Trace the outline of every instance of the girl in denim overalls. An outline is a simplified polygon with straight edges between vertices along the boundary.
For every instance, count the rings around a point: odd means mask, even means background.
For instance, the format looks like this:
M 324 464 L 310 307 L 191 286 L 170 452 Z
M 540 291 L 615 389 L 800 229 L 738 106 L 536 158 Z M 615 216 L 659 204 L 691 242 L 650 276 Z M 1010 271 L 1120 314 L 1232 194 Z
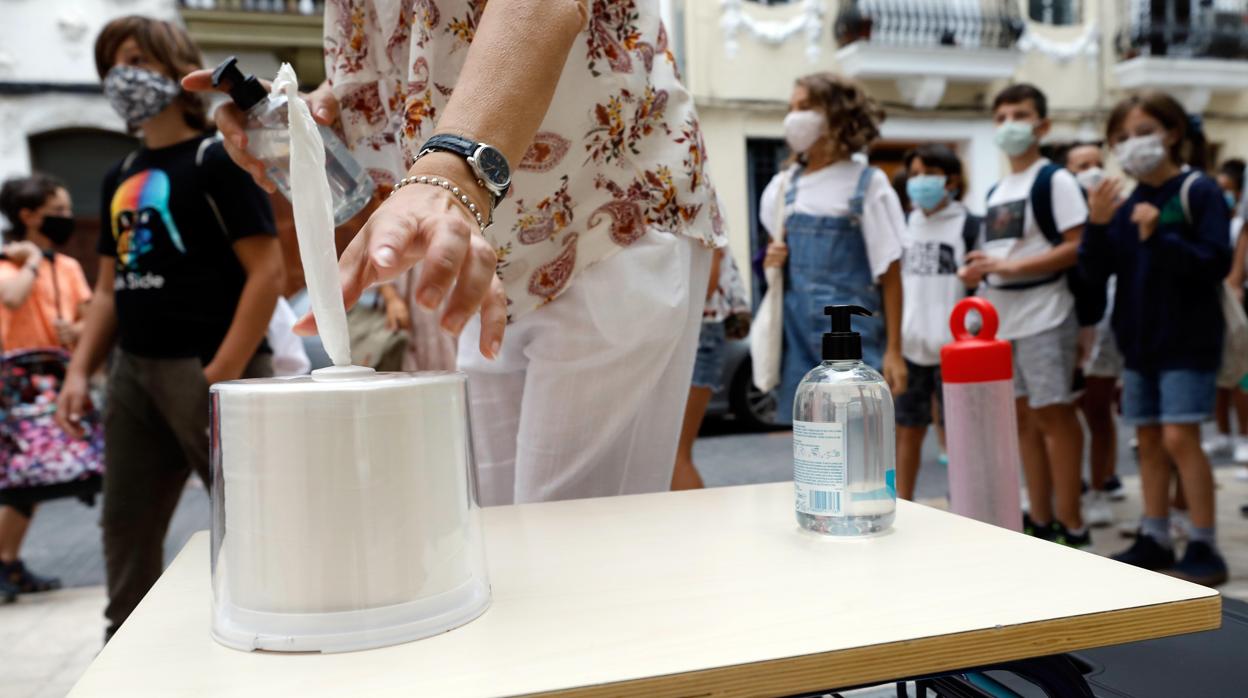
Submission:
M 760 217 L 773 236 L 762 265 L 786 268 L 783 327 L 783 353 L 776 422 L 789 423 L 797 385 L 805 374 L 822 361 L 821 340 L 829 325 L 823 311 L 826 305 L 856 304 L 871 310 L 873 317 L 855 319 L 855 330 L 862 334 L 864 361 L 881 370 L 895 392 L 904 391 L 907 379 L 900 341 L 902 295 L 899 262 L 905 219 L 897 196 L 883 173 L 851 159 L 878 137 L 883 113 L 857 82 L 827 72 L 798 79 L 785 122 L 785 137 L 795 156 L 795 163 L 770 182 L 760 203 Z M 785 232 L 784 242 L 774 240 L 775 228 L 782 219 Z

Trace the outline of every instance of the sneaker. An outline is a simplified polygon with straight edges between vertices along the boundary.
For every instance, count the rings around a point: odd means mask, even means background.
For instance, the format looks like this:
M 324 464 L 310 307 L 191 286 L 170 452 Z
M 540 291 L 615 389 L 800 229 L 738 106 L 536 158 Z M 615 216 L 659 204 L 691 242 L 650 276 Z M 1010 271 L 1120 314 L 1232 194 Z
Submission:
M 1248 518 L 1248 504 L 1244 504 L 1246 505 L 1241 505 L 1240 512 L 1241 510 L 1241 515 L 1247 518 Z
M 18 594 L 18 588 L 3 578 L 0 578 L 0 603 L 12 603 L 16 601 Z
M 1113 512 L 1109 502 L 1109 497 L 1104 491 L 1092 490 L 1083 497 L 1083 516 L 1086 524 L 1090 527 L 1103 527 L 1111 525 L 1114 519 Z
M 1057 544 L 1078 549 L 1086 549 L 1091 546 L 1090 531 L 1085 527 L 1084 532 L 1080 534 L 1075 534 L 1069 531 L 1063 524 L 1055 521 L 1051 526 L 1051 540 Z
M 1125 490 L 1120 480 L 1117 475 L 1111 475 L 1104 484 L 1101 491 L 1105 493 L 1110 501 L 1124 501 L 1126 498 Z
M 1111 559 L 1145 569 L 1155 571 L 1168 569 L 1174 566 L 1175 560 L 1173 550 L 1158 543 L 1152 536 L 1146 535 L 1137 530 L 1134 543 L 1127 549 L 1119 553 L 1111 555 Z
M 1202 448 L 1209 457 L 1219 458 L 1231 456 L 1234 448 L 1234 439 L 1228 434 L 1224 434 L 1218 433 L 1206 439 L 1202 444 Z
M 1228 578 L 1228 568 L 1222 556 L 1206 543 L 1201 541 L 1193 541 L 1188 544 L 1182 558 L 1167 574 L 1193 583 L 1211 587 L 1220 585 L 1226 582 Z
M 1052 530 L 1051 526 L 1042 526 L 1038 524 L 1030 517 L 1029 513 L 1023 512 L 1023 533 L 1030 536 L 1039 538 L 1043 540 L 1052 540 Z
M 1237 463 L 1248 463 L 1248 437 L 1240 436 L 1234 439 L 1233 460 Z
M 8 584 L 17 589 L 18 593 L 35 593 L 49 591 L 61 588 L 61 581 L 56 578 L 38 576 L 27 570 L 21 560 L 16 560 L 11 563 L 0 563 L 0 575 Z

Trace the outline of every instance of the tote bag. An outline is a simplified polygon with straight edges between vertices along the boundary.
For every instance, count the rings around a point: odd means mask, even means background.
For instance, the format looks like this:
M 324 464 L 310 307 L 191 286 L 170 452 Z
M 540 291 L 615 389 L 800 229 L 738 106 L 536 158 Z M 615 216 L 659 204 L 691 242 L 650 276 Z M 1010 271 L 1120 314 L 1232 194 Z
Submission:
M 769 267 L 764 269 L 764 275 L 768 286 L 755 315 L 750 333 L 750 345 L 753 383 L 760 391 L 768 392 L 779 386 L 782 357 L 784 275 L 782 267 Z M 789 178 L 787 172 L 782 178 L 779 190 L 780 200 L 772 229 L 772 239 L 782 243 L 785 238 L 784 226 L 786 207 L 783 201 Z

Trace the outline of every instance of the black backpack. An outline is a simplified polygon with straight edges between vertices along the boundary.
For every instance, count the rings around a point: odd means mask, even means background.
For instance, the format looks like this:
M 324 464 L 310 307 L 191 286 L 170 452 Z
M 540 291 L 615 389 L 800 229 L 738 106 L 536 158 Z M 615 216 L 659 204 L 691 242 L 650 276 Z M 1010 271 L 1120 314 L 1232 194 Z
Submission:
M 1026 290 L 1051 283 L 1064 276 L 1074 297 L 1076 317 L 1080 326 L 1085 327 L 1097 324 L 1104 314 L 1104 304 L 1098 301 L 1099 295 L 1091 290 L 1076 265 L 1070 269 L 1036 280 L 997 285 L 993 287 L 1005 290 Z M 1029 196 L 1032 212 L 1038 226 L 1050 244 L 1056 247 L 1065 241 L 1063 231 L 1059 230 L 1052 209 L 1052 182 L 1054 175 L 1064 167 L 1051 162 L 1042 166 L 1032 185 Z M 989 201 L 998 186 L 993 185 L 986 196 Z

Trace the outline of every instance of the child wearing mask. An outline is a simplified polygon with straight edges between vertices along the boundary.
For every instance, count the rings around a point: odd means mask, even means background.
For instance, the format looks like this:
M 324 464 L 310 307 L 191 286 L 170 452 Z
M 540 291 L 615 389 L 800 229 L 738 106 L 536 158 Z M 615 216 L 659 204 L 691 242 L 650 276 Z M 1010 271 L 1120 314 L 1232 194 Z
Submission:
M 1232 457 L 1237 463 L 1248 463 L 1248 392 L 1244 392 L 1248 384 L 1248 376 L 1237 388 L 1219 388 L 1215 405 L 1215 420 L 1217 433 L 1204 442 L 1203 448 L 1210 457 Z M 1246 274 L 1245 265 L 1248 261 L 1248 238 L 1242 237 L 1243 218 L 1238 214 L 1245 175 L 1245 162 L 1240 159 L 1230 159 L 1223 162 L 1218 169 L 1216 180 L 1232 212 L 1230 235 L 1234 261 L 1226 281 L 1244 302 Z M 1232 408 L 1237 419 L 1238 436 L 1232 436 L 1231 419 Z M 1248 465 L 1236 472 L 1239 479 L 1248 479 Z
M 1033 535 L 1075 547 L 1085 547 L 1091 542 L 1081 512 L 1081 466 L 1084 435 L 1074 405 L 1078 330 L 1074 297 L 1065 274 L 1074 266 L 1087 211 L 1085 201 L 1073 174 L 1041 157 L 1039 143 L 1049 130 L 1046 95 L 1030 84 L 1016 84 L 1001 91 L 992 103 L 998 145 L 1009 159 L 1010 173 L 989 192 L 982 249 L 970 252 L 959 276 L 996 307 L 1000 318 L 998 336 L 1012 342 L 1021 452 L 1029 498 L 1029 515 L 1023 528 Z
M 954 305 L 967 295 L 957 273 L 967 252 L 973 249 L 983 221 L 969 213 L 960 200 L 965 188 L 962 163 L 954 152 L 944 145 L 927 143 L 905 155 L 906 190 L 913 207 L 902 240 L 901 272 L 904 304 L 902 316 L 902 348 L 907 367 L 908 386 L 895 400 L 897 444 L 897 491 L 900 498 L 913 499 L 920 462 L 922 444 L 941 396 L 940 351 L 952 338 L 949 321 Z
M 95 64 L 111 106 L 141 135 L 142 146 L 104 176 L 99 276 L 83 335 L 70 363 L 58 403 L 58 421 L 70 434 L 81 434 L 79 421 L 87 401 L 87 377 L 103 364 L 116 336 L 119 341 L 108 382 L 109 400 L 104 421 L 106 474 L 102 524 L 108 595 L 108 637 L 121 625 L 161 573 L 163 537 L 190 472 L 209 482 L 208 389 L 213 382 L 272 375 L 271 357 L 264 339 L 283 281 L 282 260 L 268 197 L 230 158 L 209 131 L 201 97 L 181 90 L 177 80 L 201 66 L 199 51 L 183 28 L 168 22 L 130 15 L 106 24 L 95 44 Z
M 1230 267 L 1229 209 L 1218 183 L 1201 173 L 1204 143 L 1190 127 L 1187 114 L 1179 103 L 1164 92 L 1148 91 L 1123 99 L 1111 113 L 1107 126 L 1108 141 L 1124 171 L 1139 183 L 1129 197 L 1121 201 L 1122 182 L 1109 178 L 1091 193 L 1088 232 L 1080 250 L 1080 266 L 1089 280 L 1103 282 L 1111 276 L 1118 278 L 1111 322 L 1124 358 L 1122 421 L 1137 428 L 1144 515 L 1134 544 L 1114 559 L 1211 586 L 1226 581 L 1228 567 L 1216 547 L 1214 520 L 1214 487 L 1210 462 L 1200 446 L 1200 426 L 1213 412 L 1224 331 L 1219 289 Z M 1178 470 L 1188 502 L 1192 527 L 1183 557 L 1176 561 L 1169 523 L 1169 487 L 1172 461 Z
M 1117 424 L 1115 416 L 1115 399 L 1122 366 L 1122 360 L 1112 333 L 1107 313 L 1096 325 L 1080 328 L 1080 358 L 1085 379 L 1083 395 L 1077 400 L 1090 434 L 1090 485 L 1084 496 L 1084 514 L 1088 526 L 1105 526 L 1112 523 L 1114 515 L 1109 502 L 1123 499 L 1122 485 L 1116 474 L 1117 444 Z M 1075 143 L 1065 153 L 1065 166 L 1075 177 L 1085 195 L 1105 179 L 1103 149 L 1100 143 Z M 1112 299 L 1114 282 L 1111 278 L 1107 289 L 1108 297 Z
M 896 395 L 907 386 L 906 367 L 901 351 L 902 290 L 899 263 L 905 219 L 898 197 L 885 173 L 852 159 L 878 138 L 883 112 L 859 83 L 830 72 L 801 77 L 794 87 L 784 125 L 786 140 L 794 156 L 792 164 L 770 181 L 760 200 L 760 220 L 772 237 L 762 266 L 786 268 L 783 321 L 784 343 L 776 421 L 789 422 L 798 383 L 808 371 L 822 362 L 822 334 L 829 331 L 824 306 L 850 304 L 867 308 L 874 316 L 854 319 L 854 330 L 861 334 L 864 361 L 881 371 Z M 777 225 L 784 225 L 785 242 L 776 241 Z
M 70 256 L 55 252 L 69 240 L 75 228 L 69 192 L 60 181 L 40 173 L 6 181 L 0 189 L 0 211 L 10 222 L 0 264 L 0 347 L 5 353 L 33 349 L 73 349 L 81 332 L 83 315 L 91 293 L 80 264 Z M 31 573 L 20 557 L 22 543 L 39 503 L 55 498 L 76 497 L 92 504 L 100 488 L 99 476 L 47 486 L 0 489 L 0 600 L 11 600 L 19 594 L 59 589 L 60 580 Z

